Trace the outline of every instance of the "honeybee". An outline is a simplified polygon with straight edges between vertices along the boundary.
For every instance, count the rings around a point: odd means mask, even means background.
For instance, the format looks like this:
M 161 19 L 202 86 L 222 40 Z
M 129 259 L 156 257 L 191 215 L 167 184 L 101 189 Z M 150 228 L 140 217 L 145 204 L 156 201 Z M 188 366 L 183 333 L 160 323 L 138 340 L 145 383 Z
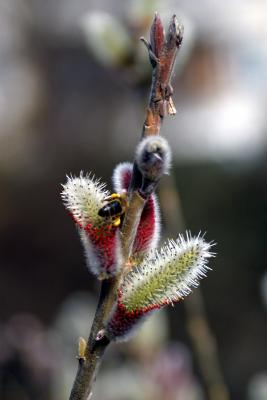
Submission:
M 98 214 L 100 216 L 104 218 L 111 219 L 112 223 L 113 226 L 116 227 L 120 226 L 127 207 L 128 206 L 127 195 L 126 191 L 120 194 L 116 193 L 114 193 L 104 199 L 107 203 L 103 207 L 99 209 Z

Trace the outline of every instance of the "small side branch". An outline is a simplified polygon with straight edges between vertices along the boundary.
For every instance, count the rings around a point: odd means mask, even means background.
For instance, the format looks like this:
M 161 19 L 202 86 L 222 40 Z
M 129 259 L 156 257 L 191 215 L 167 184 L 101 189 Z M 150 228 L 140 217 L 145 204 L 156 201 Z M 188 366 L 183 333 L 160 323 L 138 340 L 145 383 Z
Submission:
M 146 136 L 151 135 L 159 135 L 162 121 L 165 115 L 173 115 L 176 111 L 172 99 L 173 93 L 170 82 L 176 55 L 182 41 L 183 27 L 178 24 L 175 14 L 171 19 L 167 35 L 165 36 L 162 24 L 158 15 L 156 14 L 151 28 L 150 39 L 150 43 L 142 39 L 145 43 L 148 49 L 149 57 L 152 67 L 152 81 L 149 102 L 142 132 L 141 139 Z M 109 343 L 108 339 L 105 335 L 104 326 L 112 308 L 117 299 L 118 288 L 122 278 L 124 268 L 122 268 L 122 273 L 113 278 L 102 281 L 99 301 L 95 316 L 85 350 L 84 357 L 80 358 L 77 374 L 72 389 L 69 400 L 89 400 L 92 393 L 92 387 L 94 382 L 105 351 Z M 123 225 L 121 231 L 121 238 L 123 253 L 123 263 L 125 268 L 131 254 L 131 250 L 142 211 L 147 199 L 139 193 L 141 174 L 135 162 L 129 192 L 129 205 L 126 212 Z
M 105 315 L 106 304 L 110 293 L 111 282 L 105 279 L 102 283 L 98 304 L 91 330 L 82 359 L 78 357 L 79 361 L 78 369 L 74 383 L 70 395 L 70 400 L 88 400 L 92 391 L 92 387 L 104 353 L 107 346 L 108 346 L 109 342 L 107 338 L 98 341 L 96 340 L 98 332 L 103 328 L 103 322 Z

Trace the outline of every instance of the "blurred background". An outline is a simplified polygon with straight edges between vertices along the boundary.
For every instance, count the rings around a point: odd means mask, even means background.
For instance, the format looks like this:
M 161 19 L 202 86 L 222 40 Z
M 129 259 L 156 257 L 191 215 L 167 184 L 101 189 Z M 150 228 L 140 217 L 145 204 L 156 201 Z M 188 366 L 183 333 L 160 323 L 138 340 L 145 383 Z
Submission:
M 79 174 L 80 170 L 92 171 L 109 184 L 113 168 L 119 162 L 132 159 L 135 146 L 140 137 L 150 85 L 151 70 L 145 48 L 139 41 L 139 36 L 146 36 L 156 9 L 166 24 L 174 12 L 185 27 L 184 41 L 178 56 L 173 82 L 177 115 L 164 121 L 162 132 L 168 139 L 173 151 L 173 180 L 164 180 L 159 190 L 163 216 L 163 236 L 175 235 L 187 228 L 194 234 L 206 231 L 206 239 L 217 241 L 213 270 L 195 293 L 174 308 L 161 311 L 152 318 L 137 337 L 127 344 L 109 346 L 93 395 L 95 400 L 228 400 L 267 400 L 267 184 L 267 2 L 263 0 L 201 0 L 132 0 L 0 0 L 0 232 L 1 238 L 0 267 L 0 400 L 67 400 L 77 367 L 77 340 L 79 336 L 87 337 L 94 312 L 99 286 L 86 269 L 81 245 L 74 225 L 63 208 L 60 197 L 61 186 L 67 173 Z

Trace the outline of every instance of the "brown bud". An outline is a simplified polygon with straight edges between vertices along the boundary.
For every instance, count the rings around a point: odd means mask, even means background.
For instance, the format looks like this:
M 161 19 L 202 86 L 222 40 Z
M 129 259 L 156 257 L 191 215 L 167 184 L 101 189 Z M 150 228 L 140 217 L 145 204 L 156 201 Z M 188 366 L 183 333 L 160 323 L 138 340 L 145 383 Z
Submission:
M 176 15 L 173 15 L 171 19 L 167 35 L 166 42 L 166 47 L 169 48 L 178 47 L 178 49 L 181 45 L 183 37 L 184 29 L 183 25 L 178 23 L 178 21 L 176 17 Z
M 158 59 L 159 58 L 164 45 L 165 35 L 164 30 L 161 19 L 157 13 L 155 13 L 155 15 L 153 23 L 151 27 L 150 34 L 150 42 L 152 51 L 155 55 Z

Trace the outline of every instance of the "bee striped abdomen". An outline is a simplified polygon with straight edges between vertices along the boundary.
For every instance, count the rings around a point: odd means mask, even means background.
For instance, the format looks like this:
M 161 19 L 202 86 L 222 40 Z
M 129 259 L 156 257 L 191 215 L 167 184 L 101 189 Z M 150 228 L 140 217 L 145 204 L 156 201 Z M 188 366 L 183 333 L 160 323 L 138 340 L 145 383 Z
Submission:
M 109 203 L 104 206 L 98 211 L 98 215 L 102 217 L 107 217 L 105 218 L 112 217 L 118 215 L 119 215 L 123 212 L 122 207 L 120 201 L 119 201 L 116 200 Z

